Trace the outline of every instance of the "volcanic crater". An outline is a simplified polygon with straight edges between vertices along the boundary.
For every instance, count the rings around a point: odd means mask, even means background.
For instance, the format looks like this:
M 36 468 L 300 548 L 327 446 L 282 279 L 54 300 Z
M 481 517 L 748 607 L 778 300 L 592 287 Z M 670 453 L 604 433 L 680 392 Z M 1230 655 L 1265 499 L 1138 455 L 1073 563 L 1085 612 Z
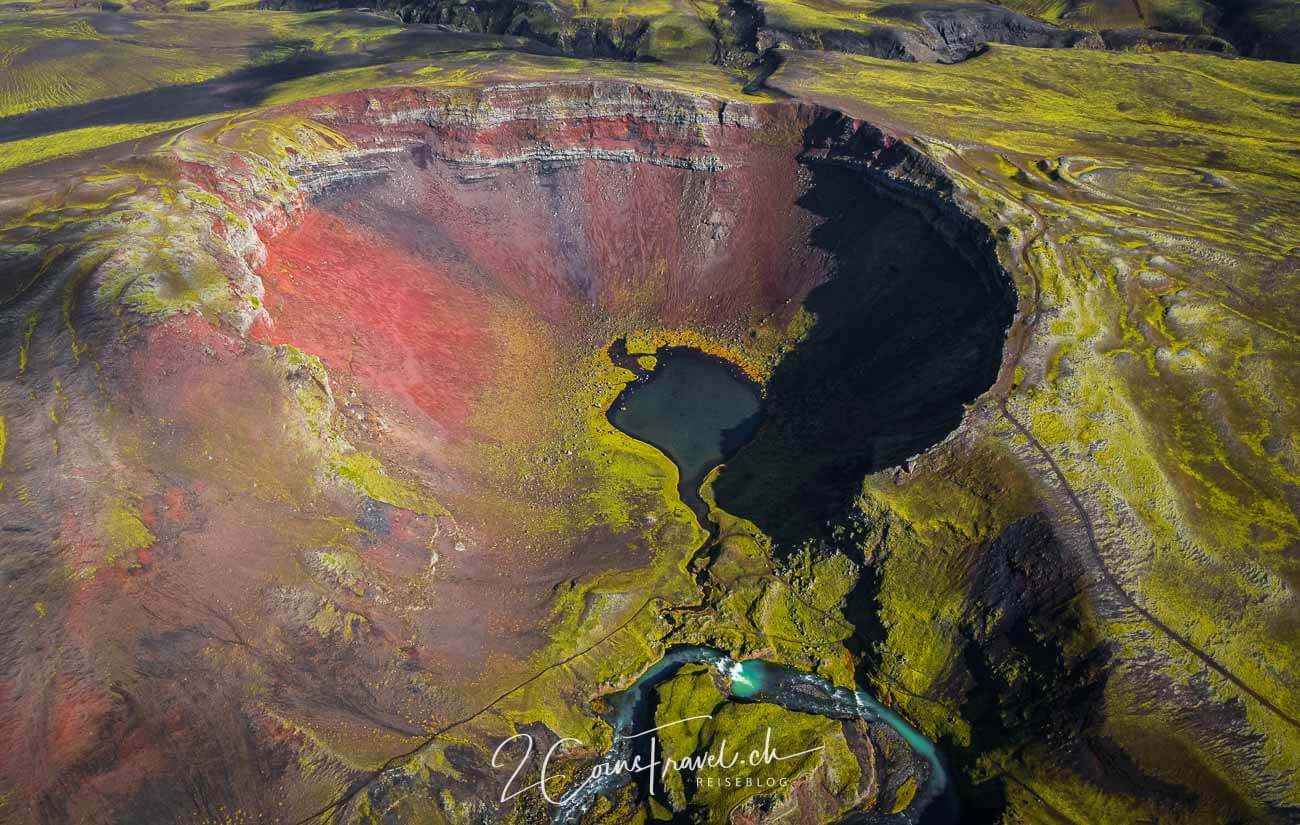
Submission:
M 628 449 L 600 415 L 631 376 L 610 361 L 611 341 L 644 358 L 689 346 L 727 360 L 762 385 L 766 415 L 750 441 L 709 480 L 710 505 L 754 523 L 785 553 L 822 532 L 850 503 L 864 474 L 894 466 L 940 442 L 960 424 L 965 407 L 995 382 L 1017 299 L 984 227 L 957 209 L 943 174 L 903 142 L 832 111 L 793 103 L 747 105 L 624 85 L 580 84 L 556 89 L 498 87 L 471 103 L 404 90 L 334 98 L 311 114 L 363 149 L 333 160 L 289 165 L 307 192 L 299 212 L 268 240 L 260 274 L 268 319 L 253 326 L 253 338 L 317 354 L 329 372 L 336 397 L 357 397 L 382 420 L 382 431 L 356 432 L 353 443 L 415 466 L 454 516 L 472 551 L 448 554 L 418 641 L 421 659 L 466 679 L 481 679 L 486 656 L 536 654 L 558 599 L 585 579 L 654 566 L 666 556 L 689 560 L 712 540 L 687 531 L 666 479 L 659 503 L 627 479 L 644 473 L 618 454 Z M 630 614 L 588 593 L 582 611 L 614 628 Z M 711 533 L 708 510 L 689 488 L 682 494 Z M 568 530 L 532 513 L 565 512 Z M 612 494 L 625 518 L 611 517 L 604 499 Z M 700 598 L 683 594 L 663 602 L 680 607 Z M 706 547 L 694 570 L 717 556 Z M 705 603 L 720 591 L 704 584 Z
M 174 708 L 171 732 L 142 734 L 137 763 L 184 738 L 215 763 L 238 751 L 276 777 L 232 776 L 202 792 L 234 809 L 284 804 L 294 817 L 355 802 L 361 789 L 408 787 L 402 756 L 422 751 L 453 726 L 465 741 L 500 737 L 485 719 L 600 731 L 590 704 L 599 693 L 626 684 L 654 660 L 644 641 L 717 644 L 738 653 L 765 650 L 764 629 L 723 603 L 729 588 L 771 575 L 770 558 L 730 546 L 681 501 L 675 467 L 661 452 L 614 429 L 605 413 L 633 376 L 609 358 L 614 341 L 647 360 L 663 347 L 691 347 L 728 361 L 763 388 L 765 416 L 751 440 L 705 482 L 709 521 L 738 518 L 758 526 L 781 554 L 818 535 L 851 499 L 864 474 L 899 464 L 943 440 L 998 375 L 1017 300 L 986 228 L 957 208 L 941 171 L 897 137 L 820 107 L 790 102 L 744 104 L 625 83 L 500 86 L 466 94 L 395 87 L 308 101 L 257 121 L 196 127 L 176 149 L 189 203 L 213 210 L 202 237 L 168 237 L 166 249 L 209 248 L 239 308 L 150 318 L 142 335 L 122 336 L 122 306 L 104 312 L 103 297 L 119 248 L 69 298 L 53 293 L 27 299 L 63 301 L 62 317 L 111 382 L 115 440 L 130 447 L 133 504 L 115 505 L 149 537 L 128 574 L 98 577 L 81 601 L 105 620 L 51 644 L 120 651 L 97 667 L 116 687 L 100 701 L 105 721 L 131 715 L 135 694 L 165 695 Z M 152 767 L 153 775 L 111 806 L 145 818 L 186 805 Z M 481 747 L 458 749 L 447 782 L 472 798 L 496 781 Z M 162 304 L 203 290 L 138 277 L 116 293 L 119 303 L 150 287 Z M 333 754 L 329 772 L 303 772 L 287 756 L 308 736 Z M 174 635 L 238 644 L 173 646 L 162 680 L 138 664 Z M 94 478 L 99 448 L 67 443 L 61 461 Z M 43 773 L 60 781 L 105 770 L 92 754 Z M 236 707 L 257 707 L 265 724 L 242 737 L 228 723 Z M 68 376 L 58 392 L 93 397 L 98 379 L 89 369 Z M 69 790 L 68 811 L 89 816 L 102 802 Z M 40 320 L 34 340 L 63 340 L 63 326 Z M 98 507 L 99 488 L 87 484 L 65 498 Z M 190 250 L 182 280 L 201 276 Z M 191 695 L 183 684 L 224 685 Z M 143 189 L 130 198 L 170 203 Z
M 572 365 L 621 336 L 643 334 L 736 358 L 763 386 L 771 414 L 751 444 L 724 469 L 714 486 L 720 507 L 753 520 L 772 536 L 793 542 L 833 515 L 863 474 L 901 463 L 943 439 L 960 423 L 963 408 L 994 382 L 1017 301 L 985 227 L 958 210 L 942 172 L 901 141 L 834 112 L 803 104 L 741 104 L 616 84 L 579 84 L 563 89 L 496 88 L 469 107 L 408 90 L 332 99 L 318 117 L 366 148 L 336 164 L 313 163 L 294 170 L 309 194 L 294 222 L 270 238 L 261 275 L 271 322 L 253 335 L 318 353 L 335 379 L 354 380 L 422 423 L 434 438 L 473 439 L 485 433 L 472 411 L 499 387 L 511 355 L 499 317 L 527 318 L 545 341 L 531 348 Z M 509 393 L 532 398 L 545 391 L 546 374 L 520 375 Z

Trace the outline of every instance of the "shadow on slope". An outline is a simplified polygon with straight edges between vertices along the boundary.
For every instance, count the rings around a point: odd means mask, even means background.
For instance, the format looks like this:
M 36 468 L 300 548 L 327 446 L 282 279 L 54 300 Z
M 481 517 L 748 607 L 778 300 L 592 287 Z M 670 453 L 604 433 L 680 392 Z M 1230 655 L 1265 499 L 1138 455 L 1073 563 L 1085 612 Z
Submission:
M 276 84 L 338 70 L 382 65 L 403 60 L 421 60 L 439 54 L 501 49 L 553 54 L 554 50 L 536 43 L 511 44 L 499 37 L 442 31 L 430 28 L 411 28 L 356 53 L 342 54 L 302 50 L 283 60 L 257 64 L 257 55 L 305 46 L 309 41 L 271 41 L 253 46 L 253 65 L 203 82 L 171 86 L 85 103 L 37 110 L 0 119 L 0 144 L 74 129 L 180 119 L 217 114 L 255 106 L 263 102 Z
M 865 177 L 824 165 L 811 168 L 815 183 L 799 205 L 824 218 L 812 241 L 835 256 L 836 275 L 809 294 L 804 306 L 817 320 L 804 341 L 781 362 L 768 384 L 768 413 L 754 440 L 724 467 L 714 487 L 721 508 L 750 519 L 785 548 L 815 534 L 857 494 L 864 475 L 895 465 L 943 440 L 960 422 L 964 406 L 988 388 L 996 379 L 1006 330 L 1015 312 L 1015 292 L 1001 273 L 982 271 L 952 247 L 922 213 L 879 192 Z

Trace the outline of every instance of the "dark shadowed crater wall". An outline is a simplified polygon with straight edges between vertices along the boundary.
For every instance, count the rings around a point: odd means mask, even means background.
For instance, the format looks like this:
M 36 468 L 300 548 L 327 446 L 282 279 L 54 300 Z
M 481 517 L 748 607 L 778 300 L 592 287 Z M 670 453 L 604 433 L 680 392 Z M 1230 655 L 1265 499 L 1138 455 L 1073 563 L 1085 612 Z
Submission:
M 935 218 L 887 194 L 864 175 L 832 165 L 812 166 L 814 184 L 798 203 L 821 218 L 811 241 L 834 256 L 834 276 L 809 293 L 803 306 L 817 318 L 807 338 L 781 362 L 768 383 L 768 413 L 754 440 L 727 464 L 714 486 L 721 507 L 750 519 L 781 544 L 813 535 L 855 495 L 865 474 L 893 466 L 941 441 L 959 425 L 964 407 L 994 383 L 999 367 L 1005 334 L 1015 312 L 1015 290 L 989 257 L 971 249 L 959 251 L 933 223 Z M 986 232 L 963 220 L 973 244 Z

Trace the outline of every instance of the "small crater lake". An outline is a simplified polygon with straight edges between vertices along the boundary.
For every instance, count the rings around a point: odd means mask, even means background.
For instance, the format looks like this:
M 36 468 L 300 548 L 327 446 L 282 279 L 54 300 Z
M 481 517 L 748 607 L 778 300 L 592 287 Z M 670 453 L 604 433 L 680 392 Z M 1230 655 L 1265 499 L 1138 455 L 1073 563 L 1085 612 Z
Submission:
M 680 477 L 679 491 L 684 501 L 704 520 L 706 509 L 697 489 L 708 473 L 736 453 L 753 436 L 762 418 L 763 405 L 759 387 L 745 376 L 732 364 L 694 349 L 682 347 L 664 348 L 655 353 L 655 368 L 647 370 L 638 363 L 639 356 L 627 354 L 625 342 L 619 340 L 609 352 L 616 363 L 635 372 L 638 378 L 627 386 L 615 401 L 608 416 L 616 428 L 663 451 L 678 466 Z

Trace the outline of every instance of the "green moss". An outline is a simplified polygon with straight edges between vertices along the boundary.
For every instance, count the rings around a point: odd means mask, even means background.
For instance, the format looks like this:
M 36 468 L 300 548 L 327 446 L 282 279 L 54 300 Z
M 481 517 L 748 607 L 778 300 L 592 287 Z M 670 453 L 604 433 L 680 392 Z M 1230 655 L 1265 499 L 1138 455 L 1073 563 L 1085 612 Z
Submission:
M 415 62 L 425 56 L 417 42 L 409 45 L 412 62 L 401 62 L 400 48 L 393 53 L 394 64 L 327 71 L 274 84 L 267 91 L 261 107 L 278 106 L 330 94 L 401 85 L 447 89 L 470 89 L 491 82 L 525 82 L 584 81 L 596 78 L 625 78 L 624 69 L 618 65 L 564 58 L 539 57 L 515 52 L 469 51 L 440 55 L 435 64 Z M 0 154 L 0 171 L 177 130 L 215 119 L 240 117 L 257 112 L 253 109 L 235 109 L 192 117 L 87 127 L 11 141 Z M 239 12 L 210 12 L 187 17 L 211 26 L 233 23 L 229 37 L 250 45 L 246 53 L 257 54 L 265 39 L 261 31 L 246 24 L 251 17 L 275 23 L 275 32 L 287 39 L 301 39 L 304 30 L 313 33 L 313 46 L 326 51 L 350 51 L 362 43 L 389 38 L 402 31 L 399 26 L 355 27 L 333 13 L 250 15 Z M 676 64 L 638 64 L 637 81 L 648 85 L 758 100 L 765 96 L 737 94 L 743 76 L 702 63 Z M 708 28 L 684 16 L 680 24 L 666 24 L 650 39 L 666 52 L 703 55 L 703 45 L 697 38 Z M 121 77 L 142 78 L 148 88 L 156 88 L 149 74 L 105 73 L 108 80 Z M 137 90 L 125 85 L 105 87 L 105 97 Z M 223 61 L 244 50 L 223 50 Z M 204 36 L 186 28 L 186 36 L 198 40 Z M 688 3 L 681 13 L 695 15 Z M 89 95 L 98 100 L 100 92 Z
M 1221 170 L 1286 169 L 1294 162 L 1282 150 L 1289 128 L 1287 106 L 1300 79 L 1300 70 L 1292 65 L 1258 62 L 1238 72 L 1233 64 L 1202 55 L 1171 53 L 1143 56 L 1081 50 L 1043 50 L 994 45 L 981 58 L 950 66 L 904 63 L 832 53 L 793 57 L 772 80 L 779 89 L 841 105 L 877 122 L 896 123 L 910 134 L 960 147 L 980 143 L 1011 158 L 1039 159 L 1064 157 L 1109 158 L 1105 168 L 1126 174 L 1133 170 L 1114 168 L 1116 160 L 1142 158 L 1152 163 L 1149 196 L 1175 196 L 1168 182 L 1156 183 L 1162 171 L 1175 161 L 1203 162 L 1211 150 L 1226 155 L 1214 165 Z M 1182 141 L 1138 140 L 1141 135 L 1157 136 L 1179 133 Z M 1215 125 L 1220 118 L 1238 125 L 1233 135 L 1226 135 Z M 1265 181 L 1252 181 L 1251 188 L 1274 188 Z M 1134 215 L 1133 204 L 1114 204 Z M 1118 139 L 1105 144 L 1103 134 Z M 871 87 L 871 95 L 854 93 Z
M 0 7 L 0 64 L 7 74 L 0 88 L 0 118 L 41 109 L 90 103 L 107 98 L 144 92 L 159 87 L 201 83 L 233 71 L 284 59 L 303 52 L 354 53 L 364 44 L 381 42 L 402 31 L 398 24 L 364 26 L 345 15 L 327 12 L 268 16 L 230 11 L 255 6 L 242 0 L 206 0 L 204 14 L 186 14 L 180 6 L 162 12 L 155 3 L 133 12 L 130 32 L 108 33 L 92 24 L 83 10 L 52 7 L 44 4 L 22 10 Z M 53 50 L 42 56 L 39 46 L 61 42 L 75 42 L 78 50 Z
M 139 508 L 131 499 L 118 497 L 108 500 L 100 509 L 97 520 L 97 527 L 100 540 L 106 551 L 105 561 L 111 564 L 128 552 L 151 547 L 157 539 L 143 522 Z
M 654 724 L 664 726 L 659 735 L 662 755 L 670 759 L 681 760 L 694 755 L 699 748 L 701 734 L 708 719 L 694 717 L 711 717 L 726 704 L 726 699 L 715 687 L 709 667 L 698 665 L 691 665 L 682 668 L 673 678 L 658 688 L 659 701 Z M 690 801 L 686 795 L 683 772 L 676 770 L 663 772 L 661 777 L 673 810 L 680 812 L 685 811 Z
M 379 461 L 373 457 L 363 453 L 353 453 L 339 459 L 332 469 L 338 477 L 351 483 L 360 491 L 371 498 L 392 506 L 433 517 L 447 515 L 447 511 L 435 499 L 416 484 L 395 479 L 387 475 Z
M 25 372 L 28 362 L 31 341 L 38 319 L 37 313 L 33 312 L 26 317 L 24 323 L 22 337 L 18 353 L 18 365 L 19 373 Z
M 732 811 L 759 794 L 780 799 L 790 792 L 790 783 L 824 766 L 829 787 L 837 795 L 856 787 L 862 772 L 842 733 L 839 721 L 789 711 L 772 704 L 731 703 L 718 691 L 707 668 L 688 666 L 660 687 L 655 722 L 661 727 L 662 758 L 672 761 L 663 776 L 674 810 L 683 811 L 687 804 L 700 807 L 709 822 L 723 825 L 732 821 Z M 719 767 L 691 770 L 683 760 L 706 754 L 717 755 L 724 746 L 727 755 L 740 757 L 731 769 Z M 766 746 L 787 758 L 753 766 L 747 762 L 755 751 L 763 753 Z M 695 792 L 689 798 L 676 765 L 695 774 Z M 678 724 L 672 724 L 699 716 L 711 717 Z
M 354 613 L 341 611 L 335 603 L 326 599 L 322 599 L 317 611 L 310 621 L 310 626 L 324 638 L 337 637 L 346 644 L 352 641 L 357 631 L 367 621 L 364 617 Z
M 894 797 L 893 803 L 890 808 L 890 814 L 898 814 L 904 812 L 915 797 L 918 787 L 914 777 L 908 777 L 896 791 Z
M 346 443 L 343 439 L 343 422 L 337 414 L 327 371 L 318 357 L 307 354 L 290 344 L 277 348 L 276 360 L 282 365 L 293 387 L 291 399 L 287 403 L 289 415 L 301 418 L 304 447 L 314 451 L 319 450 L 331 453 L 346 449 Z
M 890 4 L 885 0 L 842 0 L 828 2 L 824 0 L 764 0 L 762 7 L 767 25 L 777 29 L 801 34 L 815 43 L 820 41 L 821 35 L 831 32 L 853 32 L 866 35 L 877 25 L 908 28 L 910 24 L 896 19 L 881 18 L 873 12 Z
M 273 710 L 268 712 L 268 718 L 282 728 L 296 752 L 298 764 L 296 769 L 309 773 L 323 764 L 342 766 L 352 770 L 371 772 L 381 768 L 392 753 L 409 749 L 418 741 L 413 737 L 402 737 L 376 734 L 372 729 L 350 724 L 325 723 L 314 719 L 310 721 L 293 719 Z
M 89 344 L 79 336 L 74 320 L 83 285 L 95 271 L 111 254 L 108 250 L 94 250 L 80 256 L 71 264 L 62 289 L 61 314 L 64 326 L 69 333 L 71 340 L 71 351 L 76 361 L 88 351 Z
M 962 456 L 935 455 L 932 463 L 921 462 L 902 485 L 887 477 L 869 478 L 858 502 L 864 530 L 855 539 L 865 550 L 882 556 L 876 567 L 880 578 L 878 619 L 886 634 L 880 648 L 882 685 L 891 691 L 906 714 L 935 739 L 944 732 L 958 743 L 970 743 L 969 724 L 944 706 L 916 699 L 935 694 L 960 658 L 968 640 L 963 625 L 968 608 L 967 590 L 970 567 L 976 561 L 975 548 L 997 536 L 1009 524 L 1032 511 L 1034 501 L 1030 484 L 1004 447 L 989 439 Z M 959 466 L 979 466 L 978 473 L 961 472 Z

